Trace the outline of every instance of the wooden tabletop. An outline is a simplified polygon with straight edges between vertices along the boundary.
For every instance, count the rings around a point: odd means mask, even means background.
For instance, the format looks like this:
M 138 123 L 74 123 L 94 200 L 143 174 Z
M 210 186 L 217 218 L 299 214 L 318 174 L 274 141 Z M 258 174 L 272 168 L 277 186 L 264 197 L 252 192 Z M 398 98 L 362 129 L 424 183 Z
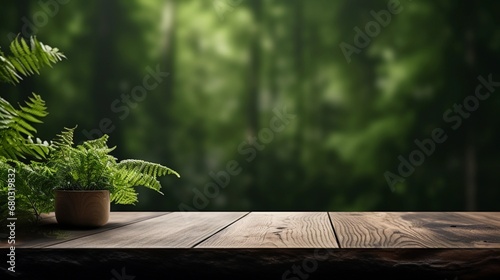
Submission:
M 496 212 L 271 212 L 111 212 L 109 223 L 104 227 L 88 230 L 62 229 L 57 226 L 55 218 L 51 216 L 44 223 L 43 228 L 48 230 L 45 236 L 17 241 L 17 247 L 26 248 L 251 248 L 500 248 L 500 213 Z
M 324 262 L 323 273 L 330 267 L 337 270 L 353 266 L 366 266 L 372 273 L 382 266 L 394 268 L 417 275 L 419 271 L 438 271 L 439 277 L 475 279 L 479 270 L 485 275 L 500 276 L 500 212 L 112 212 L 108 224 L 100 228 L 87 230 L 65 229 L 58 226 L 53 216 L 48 216 L 40 226 L 37 234 L 18 236 L 15 247 L 21 252 L 28 252 L 25 257 L 32 263 L 44 263 L 48 252 L 66 256 L 78 252 L 72 259 L 85 258 L 86 254 L 109 256 L 110 252 L 119 252 L 132 257 L 149 259 L 147 263 L 158 259 L 175 261 L 178 267 L 191 267 L 195 258 L 198 267 L 204 261 L 215 264 L 219 261 L 223 263 L 235 254 L 248 258 L 245 263 L 257 260 L 271 262 L 281 268 L 308 260 Z M 303 277 L 293 278 L 291 273 L 289 277 L 271 279 L 307 279 Z M 3 239 L 2 248 L 9 247 Z M 328 252 L 329 258 L 319 259 Z M 138 265 L 135 261 L 128 266 Z M 125 256 L 122 263 L 128 263 Z M 35 259 L 38 254 L 41 259 Z

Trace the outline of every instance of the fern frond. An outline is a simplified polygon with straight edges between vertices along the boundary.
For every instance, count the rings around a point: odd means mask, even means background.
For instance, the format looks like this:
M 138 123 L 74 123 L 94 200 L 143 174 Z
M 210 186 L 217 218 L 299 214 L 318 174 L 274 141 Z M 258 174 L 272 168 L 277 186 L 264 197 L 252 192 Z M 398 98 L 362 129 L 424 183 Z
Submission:
M 38 95 L 32 92 L 32 96 L 28 97 L 28 101 L 25 102 L 27 106 L 20 106 L 21 111 L 25 114 L 25 118 L 30 121 L 33 122 L 41 123 L 42 121 L 37 118 L 42 118 L 48 115 L 47 108 L 45 105 L 45 101 Z
M 116 203 L 126 204 L 130 204 L 131 202 L 127 200 L 132 192 L 134 186 L 142 186 L 153 190 L 161 194 L 164 194 L 160 191 L 161 187 L 160 181 L 155 178 L 169 174 L 180 176 L 177 172 L 163 165 L 146 161 L 133 159 L 126 159 L 128 160 L 123 160 L 116 164 L 116 170 L 113 179 L 113 184 L 116 186 L 114 192 L 120 194 L 116 198 Z
M 27 156 L 32 156 L 38 159 L 44 158 L 48 152 L 48 143 L 40 141 L 39 138 L 35 144 L 32 139 L 37 130 L 33 127 L 32 123 L 41 123 L 40 118 L 47 115 L 47 109 L 44 102 L 41 97 L 33 93 L 29 100 L 25 102 L 25 106 L 19 105 L 19 109 L 14 108 L 8 101 L 0 97 L 0 141 L 2 148 L 0 155 L 10 158 L 15 159 L 19 157 L 24 158 Z
M 56 48 L 53 48 L 38 41 L 35 37 L 31 37 L 29 46 L 24 38 L 17 37 L 11 43 L 9 47 L 12 55 L 7 57 L 4 53 L 0 53 L 0 81 L 6 82 L 14 84 L 19 83 L 23 76 L 29 76 L 35 74 L 40 74 L 40 70 L 45 66 L 49 66 L 49 67 L 65 58 L 64 54 Z
M 37 139 L 36 137 L 34 142 L 32 137 L 27 137 L 22 144 L 18 146 L 21 151 L 22 151 L 22 155 L 28 155 L 33 157 L 36 159 L 41 160 L 45 158 L 49 153 L 50 151 L 50 147 L 49 143 L 38 138 Z
M 73 139 L 74 137 L 74 132 L 76 128 L 76 126 L 72 128 L 69 128 L 65 127 L 63 131 L 59 134 L 57 134 L 55 138 L 52 141 L 53 146 L 57 148 L 66 146 L 70 146 L 70 147 L 74 145 Z
M 131 188 L 127 185 L 116 185 L 113 192 L 110 192 L 110 202 L 112 202 L 118 204 L 135 204 L 138 200 L 138 195 L 135 190 L 134 188 Z
M 118 170 L 123 169 L 129 171 L 134 171 L 146 174 L 155 177 L 167 175 L 171 174 L 180 177 L 179 173 L 178 173 L 172 169 L 167 167 L 160 164 L 144 161 L 143 160 L 128 159 L 126 160 L 121 160 L 117 165 Z
M 123 169 L 118 171 L 114 180 L 121 183 L 126 184 L 130 187 L 142 186 L 154 190 L 159 193 L 164 194 L 160 191 L 161 187 L 160 182 L 153 176 L 149 175 L 133 170 L 125 170 Z M 120 183 L 115 183 L 118 184 Z
M 4 56 L 3 52 L 0 56 L 0 80 L 4 82 L 17 83 L 23 78 L 17 73 L 16 68 L 11 61 L 4 57 Z
M 107 142 L 109 138 L 109 137 L 106 133 L 99 138 L 91 140 L 88 140 L 83 143 L 83 148 L 91 150 L 95 149 L 96 150 L 104 154 L 108 154 L 114 150 L 115 150 L 116 146 L 114 147 L 108 147 Z

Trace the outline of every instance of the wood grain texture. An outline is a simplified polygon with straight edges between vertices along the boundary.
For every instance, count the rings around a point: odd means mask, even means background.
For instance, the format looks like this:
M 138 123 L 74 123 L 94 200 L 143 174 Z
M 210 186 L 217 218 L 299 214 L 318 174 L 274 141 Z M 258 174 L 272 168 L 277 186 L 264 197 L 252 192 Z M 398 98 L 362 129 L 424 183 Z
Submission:
M 99 227 L 104 225 L 109 221 L 110 207 L 110 195 L 109 190 L 77 191 L 71 190 L 55 190 L 55 213 L 58 223 L 65 226 L 88 227 Z
M 189 248 L 220 230 L 247 214 L 246 212 L 175 212 L 168 215 L 150 219 L 119 228 L 70 241 L 61 243 L 47 248 Z
M 330 215 L 341 248 L 500 248 L 500 224 L 498 218 L 499 213 L 489 213 L 485 215 L 459 212 L 333 212 Z
M 328 216 L 326 212 L 252 212 L 247 216 L 216 234 L 197 246 L 197 248 L 338 248 Z
M 500 212 L 329 212 L 334 228 L 330 224 L 327 212 L 254 212 L 242 218 L 245 213 L 217 212 L 178 212 L 174 213 L 158 212 L 111 212 L 109 223 L 101 228 L 90 230 L 82 230 L 66 229 L 57 224 L 53 214 L 45 217 L 40 225 L 24 233 L 22 228 L 16 228 L 16 248 L 38 248 L 42 247 L 67 248 L 77 247 L 94 248 L 160 248 L 189 248 L 199 243 L 199 248 L 334 248 L 338 246 L 335 239 L 335 232 L 342 248 L 478 248 L 491 249 L 500 248 Z M 5 239 L 1 239 L 0 248 L 9 247 Z
M 108 223 L 102 227 L 94 229 L 74 229 L 62 227 L 56 221 L 54 213 L 44 214 L 38 226 L 34 226 L 28 230 L 29 229 L 18 229 L 16 236 L 16 247 L 21 248 L 38 248 L 52 245 L 101 232 L 107 231 L 144 220 L 169 214 L 169 212 L 110 212 L 110 217 Z M 5 242 L 0 243 L 0 248 L 10 246 Z
M 460 215 L 476 220 L 476 221 L 480 221 L 487 224 L 491 224 L 497 227 L 500 227 L 500 212 L 457 212 L 461 214 Z

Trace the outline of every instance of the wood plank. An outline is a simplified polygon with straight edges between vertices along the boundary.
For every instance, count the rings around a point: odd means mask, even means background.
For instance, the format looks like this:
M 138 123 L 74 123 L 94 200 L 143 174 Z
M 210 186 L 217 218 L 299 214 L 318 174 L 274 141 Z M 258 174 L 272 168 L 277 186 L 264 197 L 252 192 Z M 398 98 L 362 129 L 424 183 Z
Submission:
M 34 225 L 27 233 L 21 233 L 16 236 L 16 247 L 21 248 L 35 248 L 44 247 L 90 235 L 110 230 L 130 224 L 156 217 L 168 214 L 170 212 L 110 212 L 109 222 L 105 226 L 94 229 L 71 229 L 62 227 L 57 224 L 54 213 L 44 214 L 38 225 Z M 5 248 L 9 246 L 6 242 L 1 242 L 0 248 Z
M 440 238 L 435 241 L 444 240 L 451 242 L 450 247 L 467 248 L 500 248 L 500 213 L 472 212 L 428 212 L 425 218 L 420 215 L 415 216 L 410 213 L 401 216 L 412 221 L 416 225 L 421 225 Z
M 479 213 L 471 214 L 460 212 L 330 212 L 330 216 L 341 248 L 500 248 L 500 224 L 498 220 L 499 213 L 491 213 L 484 215 Z
M 460 212 L 461 215 L 465 216 L 478 221 L 489 224 L 493 224 L 496 226 L 500 227 L 500 212 Z
M 175 212 L 170 214 L 136 223 L 126 226 L 70 241 L 61 243 L 54 246 L 50 246 L 47 248 L 189 248 L 220 230 L 247 214 L 247 212 Z
M 197 248 L 338 248 L 328 216 L 326 212 L 252 212 L 247 216 L 216 234 L 197 246 Z

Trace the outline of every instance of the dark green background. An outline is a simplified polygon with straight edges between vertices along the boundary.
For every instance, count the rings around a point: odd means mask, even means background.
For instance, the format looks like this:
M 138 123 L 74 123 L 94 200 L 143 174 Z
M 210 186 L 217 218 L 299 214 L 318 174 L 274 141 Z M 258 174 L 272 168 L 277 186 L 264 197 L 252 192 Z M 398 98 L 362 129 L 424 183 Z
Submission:
M 14 34 L 36 35 L 40 41 L 62 49 L 68 59 L 17 86 L 1 85 L 2 96 L 13 102 L 24 100 L 33 90 L 46 100 L 50 115 L 38 127 L 38 137 L 51 140 L 64 127 L 78 126 L 78 142 L 107 132 L 119 158 L 138 158 L 158 162 L 177 170 L 183 177 L 162 177 L 164 196 L 142 189 L 138 205 L 112 208 L 124 210 L 180 210 L 248 210 L 500 210 L 498 109 L 500 101 L 493 85 L 491 94 L 483 87 L 484 101 L 474 96 L 480 77 L 500 82 L 500 29 L 499 23 L 500 1 L 443 1 L 222 0 L 147 0 L 107 1 L 43 0 L 38 1 L 3 1 L 0 16 L 0 45 L 6 47 Z M 397 175 L 402 161 L 416 166 L 405 175 L 391 188 L 386 179 L 386 171 Z M 157 69 L 162 72 L 158 80 L 150 79 L 144 92 L 144 78 Z M 440 132 L 439 143 L 430 144 L 432 134 Z M 425 141 L 429 156 L 414 141 Z M 342 50 L 348 43 L 351 53 L 347 59 Z

